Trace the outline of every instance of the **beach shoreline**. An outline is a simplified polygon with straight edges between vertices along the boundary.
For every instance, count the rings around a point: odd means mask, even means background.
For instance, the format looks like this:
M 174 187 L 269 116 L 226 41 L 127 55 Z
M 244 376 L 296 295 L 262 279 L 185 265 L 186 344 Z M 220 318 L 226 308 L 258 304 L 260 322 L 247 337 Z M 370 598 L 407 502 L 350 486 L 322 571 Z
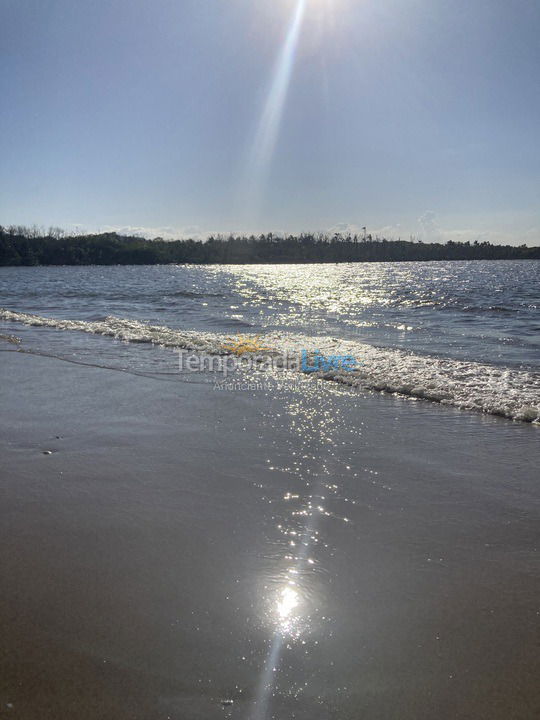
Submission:
M 264 707 L 281 717 L 314 718 L 460 718 L 478 717 L 530 719 L 540 705 L 536 681 L 538 662 L 533 644 L 539 578 L 536 561 L 538 506 L 534 474 L 538 428 L 434 405 L 310 383 L 277 392 L 217 392 L 211 382 L 184 382 L 180 376 L 155 379 L 11 351 L 2 352 L 2 450 L 4 458 L 1 563 L 4 579 L 0 615 L 4 632 L 0 704 L 18 718 L 135 718 L 249 718 Z M 271 652 L 276 670 L 267 675 Z

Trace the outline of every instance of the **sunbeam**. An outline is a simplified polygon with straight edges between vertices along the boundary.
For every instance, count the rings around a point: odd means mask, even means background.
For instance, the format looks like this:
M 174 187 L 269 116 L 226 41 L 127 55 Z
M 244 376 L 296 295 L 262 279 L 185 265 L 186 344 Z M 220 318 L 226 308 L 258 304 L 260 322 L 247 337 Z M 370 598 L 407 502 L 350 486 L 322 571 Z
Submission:
M 280 127 L 294 63 L 299 36 L 307 0 L 298 0 L 291 19 L 289 28 L 275 65 L 272 82 L 268 94 L 248 157 L 247 168 L 244 186 L 248 198 L 245 199 L 247 212 L 252 216 L 256 216 L 258 210 L 266 176 L 274 153 Z

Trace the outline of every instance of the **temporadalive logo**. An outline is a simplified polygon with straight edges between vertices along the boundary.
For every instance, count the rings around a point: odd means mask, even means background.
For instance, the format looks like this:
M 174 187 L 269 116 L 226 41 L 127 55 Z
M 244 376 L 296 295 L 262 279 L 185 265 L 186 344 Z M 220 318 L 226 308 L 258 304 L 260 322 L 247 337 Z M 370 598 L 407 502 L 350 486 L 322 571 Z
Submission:
M 302 349 L 301 354 L 301 369 L 303 373 L 324 372 L 329 372 L 333 370 L 349 372 L 356 370 L 358 366 L 358 362 L 354 356 L 350 355 L 335 354 L 331 355 L 325 355 L 318 349 L 314 351 L 310 354 L 306 349 Z
M 260 335 L 240 335 L 235 338 L 228 338 L 221 345 L 216 354 L 201 353 L 178 349 L 180 372 L 209 372 L 220 373 L 226 378 L 231 372 L 253 370 L 260 372 L 265 371 L 291 370 L 307 374 L 322 374 L 348 372 L 354 372 L 361 363 L 357 358 L 350 354 L 327 354 L 318 349 L 309 349 L 308 348 L 277 350 L 266 345 Z

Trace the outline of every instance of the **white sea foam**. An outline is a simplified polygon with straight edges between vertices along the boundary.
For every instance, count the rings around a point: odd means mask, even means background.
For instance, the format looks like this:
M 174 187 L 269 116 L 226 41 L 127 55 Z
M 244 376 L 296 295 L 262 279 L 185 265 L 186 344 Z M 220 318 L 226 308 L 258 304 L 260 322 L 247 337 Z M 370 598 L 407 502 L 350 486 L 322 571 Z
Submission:
M 128 319 L 109 316 L 103 320 L 89 321 L 65 320 L 9 311 L 5 309 L 0 309 L 0 320 L 5 320 L 22 323 L 26 325 L 42 327 L 49 327 L 61 330 L 78 331 L 106 336 L 134 343 L 150 343 L 167 347 L 178 347 L 190 350 L 211 353 L 220 352 L 219 343 L 224 340 L 219 340 L 217 334 L 175 330 L 164 326 L 155 326 Z
M 540 423 L 540 373 L 526 370 L 415 354 L 396 349 L 380 348 L 365 344 L 328 337 L 317 337 L 284 333 L 269 333 L 260 338 L 262 344 L 278 352 L 288 351 L 318 350 L 327 355 L 352 355 L 360 362 L 358 368 L 352 372 L 334 369 L 328 372 L 313 372 L 310 376 L 335 381 L 350 386 L 377 390 L 422 398 L 458 407 L 506 417 L 510 419 Z M 124 318 L 110 317 L 92 322 L 57 319 L 0 309 L 0 320 L 71 331 L 79 331 L 107 336 L 133 343 L 147 343 L 211 354 L 227 354 L 223 346 L 228 336 L 215 333 L 176 330 L 165 326 L 155 326 Z

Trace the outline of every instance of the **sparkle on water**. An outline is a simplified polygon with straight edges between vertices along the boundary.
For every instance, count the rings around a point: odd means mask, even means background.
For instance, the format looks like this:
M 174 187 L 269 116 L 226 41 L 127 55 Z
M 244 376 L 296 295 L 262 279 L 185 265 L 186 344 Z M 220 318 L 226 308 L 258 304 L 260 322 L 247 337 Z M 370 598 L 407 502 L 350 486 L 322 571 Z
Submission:
M 303 391 L 283 398 L 287 412 L 281 421 L 288 428 L 294 448 L 292 456 L 298 459 L 285 467 L 268 459 L 268 470 L 290 477 L 294 481 L 295 490 L 282 491 L 275 499 L 265 496 L 265 500 L 276 504 L 275 519 L 278 538 L 276 544 L 281 550 L 265 572 L 261 600 L 264 623 L 271 635 L 268 652 L 262 667 L 250 720 L 264 720 L 270 717 L 270 703 L 273 696 L 282 692 L 289 695 L 293 692 L 283 660 L 285 653 L 294 647 L 301 648 L 301 653 L 309 654 L 311 647 L 317 645 L 330 615 L 325 599 L 325 591 L 321 580 L 324 576 L 324 566 L 334 553 L 324 538 L 326 530 L 324 524 L 348 520 L 332 512 L 327 504 L 329 495 L 336 497 L 338 485 L 327 481 L 337 468 L 330 470 L 326 458 L 334 458 L 335 433 L 340 429 L 339 417 L 325 408 L 325 399 L 307 388 Z M 323 426 L 318 421 L 322 414 L 328 420 Z M 351 472 L 351 467 L 347 465 L 342 468 L 347 473 Z
M 299 603 L 299 597 L 297 592 L 291 587 L 287 587 L 282 590 L 280 598 L 277 605 L 278 616 L 284 627 L 286 627 L 291 615 L 292 611 L 296 608 Z

